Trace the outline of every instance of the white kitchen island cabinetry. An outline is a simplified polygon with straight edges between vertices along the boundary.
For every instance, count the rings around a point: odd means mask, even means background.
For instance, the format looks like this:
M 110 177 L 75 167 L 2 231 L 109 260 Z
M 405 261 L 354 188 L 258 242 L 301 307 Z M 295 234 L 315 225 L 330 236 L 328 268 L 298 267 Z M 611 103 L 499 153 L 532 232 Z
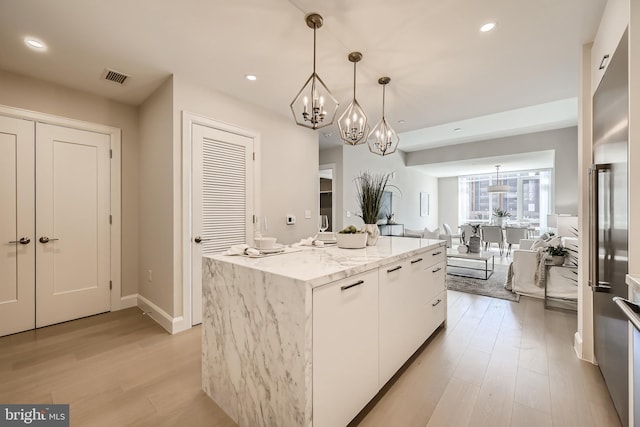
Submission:
M 445 252 L 443 241 L 397 237 L 381 237 L 376 246 L 353 250 L 334 247 L 311 248 L 263 258 L 221 256 L 203 257 L 203 389 L 239 426 L 345 426 L 367 403 L 446 318 L 445 264 L 439 257 Z M 397 344 L 401 351 L 393 352 L 393 360 L 383 370 L 382 355 Z M 401 281 L 396 283 L 391 275 L 397 273 Z M 403 268 L 386 273 L 397 266 Z

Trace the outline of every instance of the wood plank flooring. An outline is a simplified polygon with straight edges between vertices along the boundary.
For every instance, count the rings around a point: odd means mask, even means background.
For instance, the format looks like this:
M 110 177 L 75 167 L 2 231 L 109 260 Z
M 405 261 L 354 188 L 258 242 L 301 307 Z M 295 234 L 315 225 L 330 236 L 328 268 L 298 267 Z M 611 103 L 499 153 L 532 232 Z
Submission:
M 545 310 L 540 300 L 522 298 L 520 303 L 449 291 L 448 296 L 449 312 L 447 328 L 439 332 L 370 409 L 353 423 L 363 426 L 431 427 L 436 426 L 562 426 L 599 427 L 620 425 L 597 367 L 577 360 L 572 345 L 576 322 L 575 314 Z M 233 421 L 202 392 L 200 379 L 201 331 L 199 327 L 171 336 L 136 308 L 78 320 L 42 329 L 0 338 L 0 403 L 70 403 L 71 426 L 234 426 Z

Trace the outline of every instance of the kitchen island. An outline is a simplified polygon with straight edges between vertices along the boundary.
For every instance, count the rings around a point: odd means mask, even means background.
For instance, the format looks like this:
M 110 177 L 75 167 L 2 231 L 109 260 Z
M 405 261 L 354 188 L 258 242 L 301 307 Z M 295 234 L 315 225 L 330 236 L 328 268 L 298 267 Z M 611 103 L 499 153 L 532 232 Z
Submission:
M 424 342 L 446 320 L 446 250 L 444 241 L 396 237 L 382 237 L 377 245 L 362 249 L 341 249 L 336 247 L 304 248 L 286 253 L 258 258 L 219 255 L 203 258 L 203 389 L 239 426 L 327 426 L 346 425 L 377 394 L 380 389 Z

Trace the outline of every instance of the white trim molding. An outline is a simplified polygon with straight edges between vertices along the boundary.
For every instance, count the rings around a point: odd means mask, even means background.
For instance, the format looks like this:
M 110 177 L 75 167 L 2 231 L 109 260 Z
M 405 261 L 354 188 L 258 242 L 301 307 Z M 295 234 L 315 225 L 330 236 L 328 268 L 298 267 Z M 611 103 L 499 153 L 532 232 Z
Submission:
M 158 306 L 139 294 L 137 296 L 137 306 L 147 315 L 171 334 L 175 334 L 184 330 L 183 328 L 184 320 L 183 316 L 176 317 L 172 317 Z
M 183 275 L 182 286 L 182 300 L 183 304 L 181 317 L 175 319 L 176 333 L 192 327 L 192 273 L 191 246 L 192 226 L 191 222 L 192 210 L 191 178 L 192 160 L 192 130 L 194 125 L 200 125 L 247 137 L 253 139 L 255 157 L 254 164 L 254 214 L 260 218 L 261 207 L 260 200 L 261 163 L 260 134 L 258 133 L 183 110 L 182 115 L 182 271 Z
M 129 308 L 136 307 L 138 306 L 137 302 L 138 296 L 138 294 L 134 294 L 130 295 L 124 296 L 120 298 L 120 308 L 123 309 Z

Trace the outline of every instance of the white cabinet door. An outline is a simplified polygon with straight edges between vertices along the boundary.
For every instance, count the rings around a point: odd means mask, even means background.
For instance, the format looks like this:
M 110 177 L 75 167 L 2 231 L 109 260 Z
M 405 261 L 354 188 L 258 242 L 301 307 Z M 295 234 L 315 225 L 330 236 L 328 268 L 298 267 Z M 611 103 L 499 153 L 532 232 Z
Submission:
M 629 0 L 608 0 L 591 50 L 591 93 L 594 94 L 601 81 L 608 66 L 629 22 Z
M 40 327 L 103 312 L 110 311 L 110 136 L 105 134 L 38 123 L 36 129 L 36 242 L 36 326 Z
M 411 349 L 415 340 L 415 328 L 419 327 L 417 323 L 411 324 L 416 312 L 416 301 L 419 301 L 414 293 L 417 287 L 412 286 L 413 280 L 408 261 L 404 261 L 384 266 L 379 269 L 380 319 L 380 386 L 384 385 L 407 360 L 412 353 Z
M 34 194 L 34 122 L 14 118 L 0 117 L 0 336 L 35 328 L 35 312 L 34 299 L 35 287 Z
M 354 276 L 313 290 L 313 427 L 346 426 L 378 391 L 378 269 Z

